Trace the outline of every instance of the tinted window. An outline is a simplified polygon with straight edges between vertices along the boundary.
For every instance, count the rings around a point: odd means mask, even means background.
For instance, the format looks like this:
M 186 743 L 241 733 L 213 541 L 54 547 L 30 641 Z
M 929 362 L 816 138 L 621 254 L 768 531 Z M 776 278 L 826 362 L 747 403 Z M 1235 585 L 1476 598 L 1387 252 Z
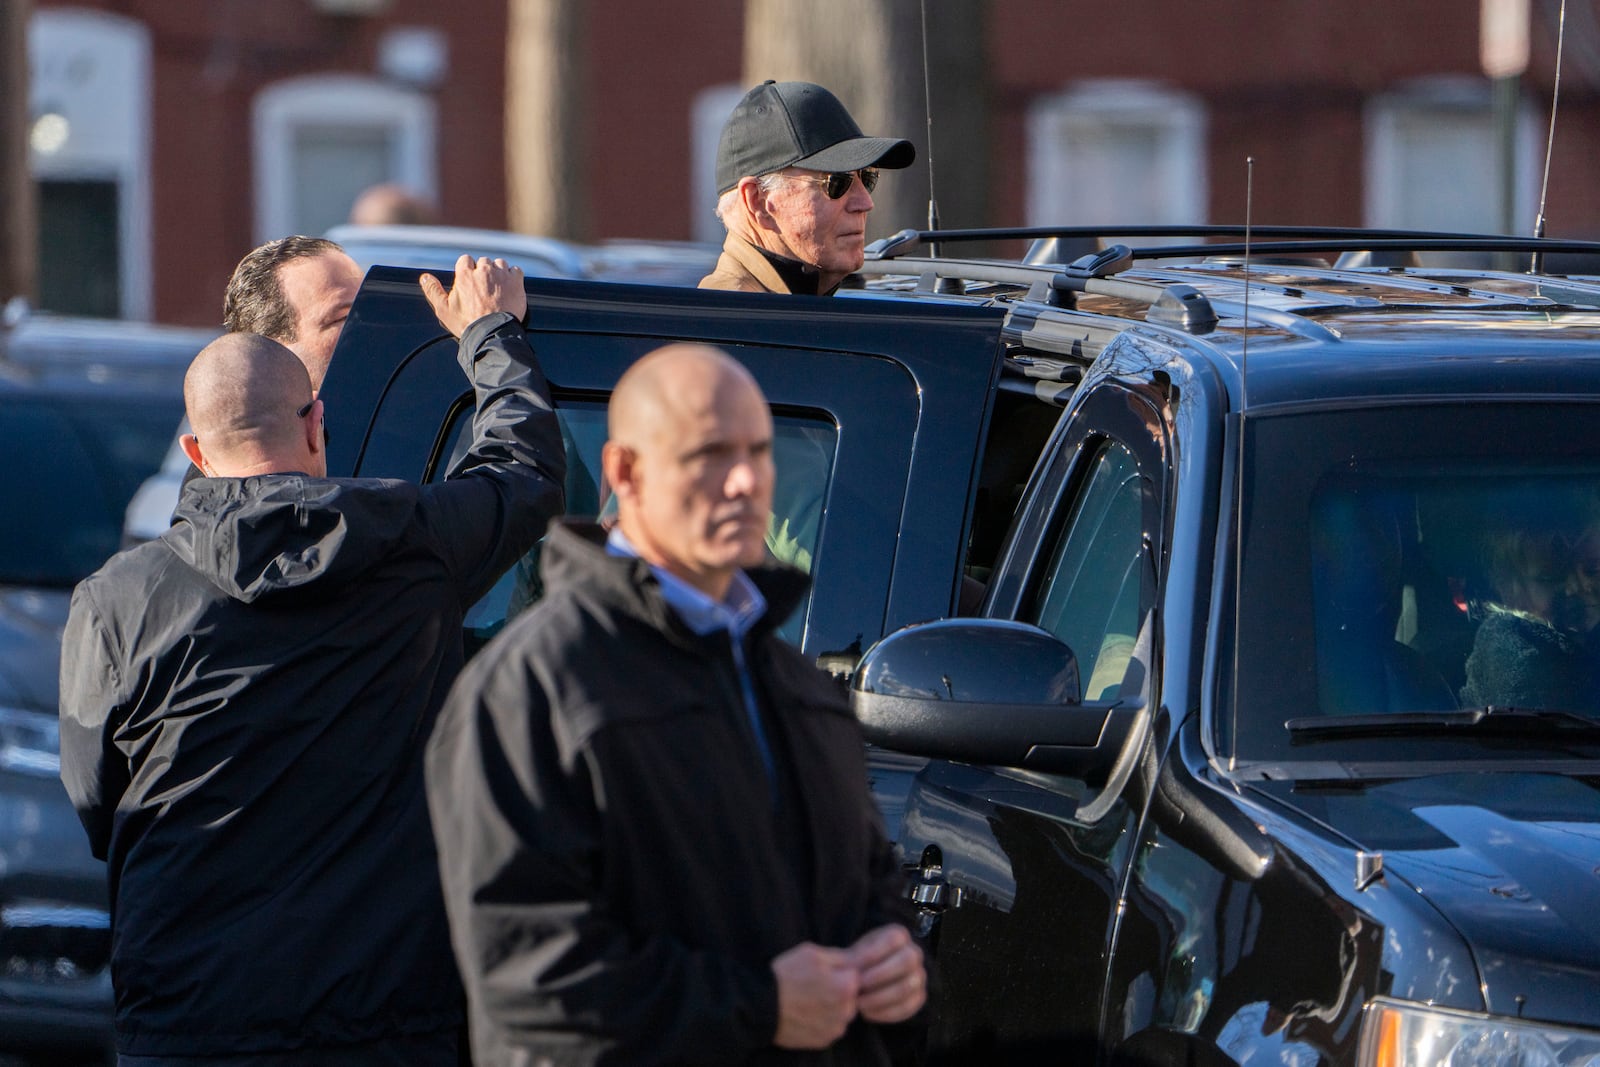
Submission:
M 766 539 L 773 556 L 809 572 L 819 542 L 838 437 L 834 423 L 815 416 L 775 412 L 773 452 L 777 474 L 773 510 Z M 613 505 L 601 475 L 600 450 L 606 438 L 606 412 L 603 400 L 557 399 L 557 408 L 568 459 L 566 494 L 567 513 L 576 517 L 610 515 Z M 470 641 L 480 645 L 542 595 L 538 546 L 517 563 L 485 598 L 469 611 L 466 623 Z M 471 407 L 462 407 L 449 430 L 453 446 L 439 470 L 448 470 L 469 446 Z M 780 627 L 780 635 L 799 645 L 809 602 L 809 596 Z
M 8 393 L 4 398 L 0 423 L 0 497 L 8 514 L 0 535 L 0 582 L 68 587 L 94 571 L 119 548 L 124 509 L 142 480 L 158 468 L 183 412 L 178 398 L 84 395 L 66 396 Z
M 1600 411 L 1589 405 L 1450 405 L 1252 419 L 1247 455 L 1246 522 L 1240 604 L 1237 720 L 1241 753 L 1291 754 L 1285 721 L 1296 717 L 1450 711 L 1491 706 L 1567 711 L 1600 717 Z M 1293 755 L 1321 760 L 1330 754 L 1299 749 Z
M 1061 638 L 1076 654 L 1085 701 L 1117 700 L 1135 646 L 1141 615 L 1144 542 L 1143 508 L 1146 486 L 1135 457 L 1120 443 L 1103 439 L 1090 448 L 1079 492 L 1065 503 L 1060 535 L 1041 577 L 1031 610 L 1024 618 Z

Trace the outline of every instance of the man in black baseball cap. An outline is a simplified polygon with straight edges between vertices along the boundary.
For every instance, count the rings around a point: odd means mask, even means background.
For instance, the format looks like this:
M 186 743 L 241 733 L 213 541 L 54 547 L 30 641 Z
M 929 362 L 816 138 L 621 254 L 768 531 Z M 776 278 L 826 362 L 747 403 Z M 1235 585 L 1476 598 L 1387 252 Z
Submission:
M 828 90 L 812 83 L 767 81 L 749 91 L 734 109 L 722 131 L 716 163 L 719 216 L 729 233 L 715 269 L 699 283 L 702 288 L 828 295 L 863 262 L 866 222 L 879 169 L 904 169 L 915 160 L 915 148 L 908 140 L 865 136 L 841 102 Z

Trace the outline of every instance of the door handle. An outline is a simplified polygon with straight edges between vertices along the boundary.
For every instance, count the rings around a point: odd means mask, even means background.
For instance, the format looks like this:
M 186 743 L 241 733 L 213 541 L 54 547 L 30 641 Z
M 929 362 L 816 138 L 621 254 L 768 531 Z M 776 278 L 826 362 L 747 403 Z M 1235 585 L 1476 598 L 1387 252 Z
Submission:
M 962 887 L 950 883 L 944 871 L 941 853 L 937 846 L 929 845 L 924 850 L 920 860 L 917 864 L 907 864 L 904 869 L 908 879 L 907 897 L 919 910 L 936 914 L 961 906 L 964 895 Z
M 937 950 L 939 921 L 947 910 L 961 906 L 964 894 L 960 886 L 952 885 L 945 874 L 940 849 L 930 844 L 924 850 L 918 863 L 905 865 L 904 869 L 908 880 L 906 895 L 915 910 L 912 933 L 931 953 Z

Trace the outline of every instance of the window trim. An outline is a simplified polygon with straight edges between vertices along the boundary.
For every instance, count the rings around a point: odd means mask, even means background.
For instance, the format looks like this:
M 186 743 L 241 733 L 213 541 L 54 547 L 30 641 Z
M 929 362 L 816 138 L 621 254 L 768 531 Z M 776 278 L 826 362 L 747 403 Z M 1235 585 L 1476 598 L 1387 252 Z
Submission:
M 125 151 L 107 151 L 104 141 L 96 137 L 63 155 L 42 155 L 30 147 L 28 157 L 32 176 L 36 181 L 109 180 L 116 183 L 118 212 L 118 281 L 121 318 L 146 321 L 152 317 L 152 192 L 150 172 L 153 119 L 151 113 L 151 36 L 147 26 L 135 19 L 108 12 L 69 8 L 42 8 L 33 14 L 29 27 L 29 54 L 42 50 L 41 37 L 49 36 L 76 42 L 90 42 L 126 61 L 126 98 L 112 108 L 125 117 Z M 30 117 L 44 105 L 37 59 L 30 83 Z
M 1417 221 L 1404 216 L 1405 198 L 1400 187 L 1400 175 L 1406 158 L 1401 133 L 1404 118 L 1442 112 L 1484 115 L 1493 123 L 1492 86 L 1479 77 L 1443 76 L 1412 80 L 1368 101 L 1363 116 L 1364 135 L 1363 210 L 1365 225 L 1375 227 L 1414 228 Z M 1526 218 L 1531 227 L 1535 210 L 1535 174 L 1540 155 L 1536 113 L 1526 97 L 1518 98 L 1513 201 L 1517 218 Z M 1483 229 L 1492 232 L 1500 228 L 1498 218 Z
M 428 96 L 374 79 L 353 75 L 312 75 L 282 80 L 259 91 L 253 105 L 252 144 L 256 176 L 254 189 L 255 241 L 259 243 L 297 232 L 293 199 L 294 173 L 293 135 L 299 125 L 338 122 L 384 127 L 396 134 L 393 180 L 428 198 L 437 197 L 436 106 Z
M 1154 608 L 1159 616 L 1172 511 L 1171 428 L 1161 412 L 1135 384 L 1101 380 L 1084 393 L 1058 427 L 1027 490 L 1028 509 L 1018 516 L 1000 556 L 992 586 L 981 614 L 990 618 L 1021 619 L 1037 600 L 1043 572 L 1049 567 L 1068 515 L 1080 497 L 1102 442 L 1112 441 L 1132 455 L 1147 483 L 1143 494 L 1144 552 L 1149 561 L 1150 585 L 1147 597 L 1141 594 L 1140 618 Z M 1152 663 L 1144 684 L 1145 693 L 1155 692 L 1160 672 L 1160 663 Z
M 1026 169 L 1025 211 L 1028 225 L 1098 224 L 1125 221 L 1119 208 L 1112 208 L 1112 218 L 1104 217 L 1096 203 L 1072 189 L 1065 160 L 1072 154 L 1072 136 L 1088 137 L 1107 126 L 1151 128 L 1161 135 L 1161 190 L 1171 215 L 1161 221 L 1176 223 L 1204 223 L 1208 217 L 1207 120 L 1203 102 L 1192 94 L 1140 79 L 1099 79 L 1077 82 L 1063 91 L 1037 97 L 1031 104 L 1025 121 Z M 1069 204 L 1070 217 L 1059 217 L 1060 204 Z

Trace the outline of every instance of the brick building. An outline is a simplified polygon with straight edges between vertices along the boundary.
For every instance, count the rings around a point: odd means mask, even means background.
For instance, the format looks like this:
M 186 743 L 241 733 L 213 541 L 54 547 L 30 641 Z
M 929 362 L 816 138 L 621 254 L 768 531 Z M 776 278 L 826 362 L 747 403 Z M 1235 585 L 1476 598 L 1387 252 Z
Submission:
M 1247 155 L 1255 158 L 1253 218 L 1258 223 L 1410 226 L 1528 232 L 1536 213 L 1554 61 L 1556 0 L 1532 0 L 1531 67 L 1500 99 L 1479 65 L 1479 5 L 1458 0 L 1314 2 L 1218 0 L 1206 5 L 1160 0 L 1100 9 L 1050 0 L 971 0 L 982 4 L 985 117 L 974 144 L 938 139 L 936 159 L 959 182 L 962 156 L 983 158 L 982 218 L 944 216 L 947 226 L 1243 220 Z M 225 278 L 241 254 L 267 236 L 320 230 L 343 219 L 357 190 L 376 180 L 397 180 L 432 198 L 447 223 L 498 228 L 507 223 L 504 121 L 507 15 L 505 0 L 447 5 L 400 0 L 36 0 L 31 39 L 32 168 L 40 182 L 41 282 L 46 307 L 184 323 L 214 323 Z M 743 73 L 744 0 L 596 0 L 584 7 L 577 95 L 586 130 L 578 158 L 590 202 L 591 237 L 712 238 L 710 160 L 719 123 L 743 87 L 767 72 Z M 1569 0 L 1560 112 L 1549 189 L 1552 234 L 1600 237 L 1600 190 L 1589 175 L 1600 141 L 1600 0 Z M 1500 159 L 1509 160 L 1512 190 L 1504 195 Z M 923 143 L 924 130 L 893 130 Z

